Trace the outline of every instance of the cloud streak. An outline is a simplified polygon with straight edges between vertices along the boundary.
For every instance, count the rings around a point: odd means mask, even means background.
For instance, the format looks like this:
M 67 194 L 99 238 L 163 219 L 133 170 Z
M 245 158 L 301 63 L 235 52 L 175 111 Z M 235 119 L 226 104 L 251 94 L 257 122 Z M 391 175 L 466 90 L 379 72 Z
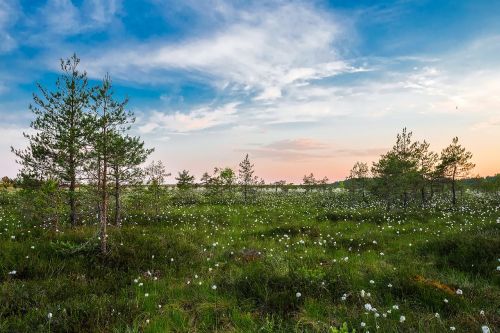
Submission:
M 128 80 L 135 80 L 137 72 L 162 76 L 161 71 L 182 70 L 193 74 L 201 80 L 209 80 L 218 85 L 230 83 L 233 90 L 245 91 L 257 101 L 275 100 L 281 97 L 289 86 L 357 70 L 337 54 L 332 46 L 344 37 L 345 32 L 332 14 L 321 13 L 306 5 L 298 3 L 281 4 L 274 7 L 255 7 L 250 10 L 229 13 L 236 16 L 228 27 L 205 35 L 176 43 L 170 43 L 159 40 L 134 45 L 125 49 L 119 49 L 93 56 L 89 72 L 99 76 L 107 70 Z

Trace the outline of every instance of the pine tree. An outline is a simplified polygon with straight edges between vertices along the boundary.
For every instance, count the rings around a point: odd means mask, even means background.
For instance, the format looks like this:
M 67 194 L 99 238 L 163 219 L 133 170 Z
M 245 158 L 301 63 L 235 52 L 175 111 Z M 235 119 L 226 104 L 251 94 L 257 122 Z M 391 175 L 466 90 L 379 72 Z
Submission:
M 318 182 L 315 178 L 312 172 L 308 175 L 304 175 L 303 179 L 303 183 L 306 187 L 306 191 L 309 191 L 309 189 L 315 186 Z
M 93 103 L 91 107 L 92 111 L 92 118 L 93 132 L 91 136 L 91 144 L 93 161 L 96 168 L 98 192 L 100 198 L 99 207 L 101 250 L 103 253 L 107 253 L 107 223 L 109 200 L 108 182 L 111 170 L 110 166 L 111 158 L 113 151 L 113 144 L 120 143 L 115 137 L 130 129 L 130 124 L 134 122 L 133 114 L 125 109 L 128 99 L 118 102 L 114 97 L 111 79 L 107 74 L 101 84 L 92 96 Z
M 200 179 L 201 184 L 204 186 L 209 186 L 210 184 L 211 177 L 208 172 L 204 172 L 201 178 Z
M 238 177 L 239 179 L 239 184 L 242 186 L 244 197 L 245 204 L 247 202 L 248 194 L 251 186 L 255 185 L 257 182 L 257 177 L 253 175 L 254 173 L 254 165 L 250 161 L 247 153 L 244 159 L 239 165 L 240 168 Z
M 77 221 L 76 210 L 76 193 L 77 183 L 81 174 L 81 168 L 87 158 L 87 149 L 90 119 L 88 112 L 92 90 L 89 88 L 86 73 L 78 70 L 80 59 L 74 55 L 66 60 L 61 60 L 62 75 L 58 77 L 54 91 L 50 91 L 41 84 L 37 84 L 40 94 L 33 94 L 34 105 L 28 106 L 35 116 L 35 120 L 31 124 L 31 128 L 35 130 L 35 134 L 23 134 L 29 141 L 29 147 L 23 150 L 10 149 L 18 156 L 18 161 L 22 166 L 21 175 L 39 179 L 55 179 L 62 185 L 68 185 L 69 217 L 71 225 L 75 225 Z
M 393 147 L 392 150 L 381 156 L 380 160 L 374 163 L 372 169 L 372 173 L 377 184 L 377 191 L 385 198 L 388 209 L 395 196 L 402 196 L 404 208 L 407 206 L 409 199 L 409 193 L 416 185 L 419 178 L 418 169 L 419 143 L 411 141 L 412 132 L 407 132 L 405 127 L 401 134 L 397 135 L 396 143 Z
M 161 161 L 156 162 L 152 161 L 150 165 L 145 168 L 145 172 L 147 179 L 147 183 L 150 187 L 153 193 L 153 202 L 155 213 L 158 222 L 159 220 L 159 212 L 160 198 L 162 187 L 165 183 L 165 179 L 171 175 L 171 174 L 166 171 L 165 167 Z
M 127 135 L 123 136 L 124 135 L 115 134 L 112 139 L 110 150 L 110 159 L 109 161 L 111 169 L 110 174 L 111 180 L 114 184 L 115 209 L 114 218 L 114 224 L 118 226 L 121 222 L 121 187 L 128 184 L 137 184 L 142 182 L 143 174 L 142 170 L 140 166 L 153 151 L 153 149 L 148 149 L 144 148 L 144 142 L 141 141 L 139 137 L 131 137 Z
M 456 206 L 456 181 L 467 176 L 469 173 L 476 165 L 469 161 L 472 159 L 472 153 L 468 151 L 458 143 L 458 136 L 452 139 L 452 143 L 441 152 L 440 161 L 438 168 L 439 172 L 448 180 L 451 182 L 452 196 L 452 204 Z
M 188 170 L 184 170 L 181 172 L 179 172 L 177 177 L 174 178 L 177 180 L 177 187 L 182 190 L 185 190 L 191 188 L 194 184 L 195 177 L 192 175 L 190 175 Z
M 350 174 L 348 178 L 351 181 L 347 182 L 354 192 L 359 189 L 362 195 L 362 199 L 365 200 L 365 191 L 366 185 L 369 175 L 369 168 L 367 163 L 361 162 L 356 162 L 352 169 L 351 168 Z
M 428 184 L 432 188 L 432 183 L 434 179 L 434 175 L 438 156 L 436 153 L 429 150 L 430 144 L 425 141 L 420 144 L 417 149 L 418 163 L 417 168 L 420 179 L 419 180 L 421 195 L 422 206 L 426 203 L 425 189 Z

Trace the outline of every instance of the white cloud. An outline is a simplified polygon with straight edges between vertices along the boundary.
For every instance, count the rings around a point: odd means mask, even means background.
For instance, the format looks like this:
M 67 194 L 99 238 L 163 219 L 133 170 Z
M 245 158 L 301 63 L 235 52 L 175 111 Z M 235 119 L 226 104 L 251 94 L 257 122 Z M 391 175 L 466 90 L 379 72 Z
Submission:
M 0 54 L 11 51 L 17 47 L 17 42 L 9 30 L 15 23 L 18 19 L 20 15 L 19 5 L 18 5 L 17 1 L 11 0 L 0 0 Z
M 207 107 L 198 108 L 186 113 L 184 113 L 177 111 L 173 113 L 167 113 L 155 111 L 143 122 L 145 123 L 138 128 L 141 133 L 149 133 L 155 131 L 167 130 L 173 132 L 189 132 L 202 130 L 228 124 L 234 121 L 236 116 L 236 109 L 239 103 L 230 103 L 214 109 Z
M 78 5 L 71 0 L 48 0 L 44 5 L 31 12 L 25 13 L 26 17 L 26 25 L 30 27 L 31 33 L 24 42 L 31 45 L 43 45 L 46 50 L 49 50 L 61 52 L 61 49 L 65 48 L 63 42 L 66 37 L 86 33 L 105 30 L 112 23 L 120 12 L 121 6 L 121 0 L 100 1 L 96 0 L 85 0 Z
M 303 4 L 296 3 L 280 4 L 271 8 L 267 6 L 251 8 L 247 11 L 229 12 L 234 16 L 228 26 L 201 37 L 193 38 L 176 43 L 167 43 L 159 40 L 131 45 L 126 48 L 97 54 L 93 58 L 89 69 L 90 73 L 99 76 L 107 70 L 130 81 L 146 77 L 150 79 L 159 70 L 181 70 L 203 78 L 207 78 L 217 87 L 231 82 L 233 86 L 257 95 L 256 100 L 279 99 L 290 84 L 308 81 L 356 70 L 339 56 L 333 46 L 346 36 L 336 17 Z

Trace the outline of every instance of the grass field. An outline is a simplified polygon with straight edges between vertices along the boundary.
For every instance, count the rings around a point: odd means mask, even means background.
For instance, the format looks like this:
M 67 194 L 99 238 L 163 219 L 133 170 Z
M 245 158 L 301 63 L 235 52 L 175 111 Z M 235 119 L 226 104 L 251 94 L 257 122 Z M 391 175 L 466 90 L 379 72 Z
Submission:
M 353 203 L 343 195 L 290 194 L 286 195 L 268 195 L 251 205 L 226 205 L 204 204 L 177 206 L 165 204 L 158 218 L 150 214 L 129 212 L 122 228 L 110 227 L 109 238 L 110 252 L 106 257 L 99 254 L 97 227 L 92 225 L 57 229 L 21 217 L 13 206 L 5 205 L 0 208 L 0 332 L 7 332 L 282 332 L 333 332 L 345 323 L 349 331 L 364 332 L 499 332 L 500 320 L 500 207 L 476 199 L 464 200 L 456 211 L 436 205 L 423 210 L 416 208 L 387 212 L 375 204 Z

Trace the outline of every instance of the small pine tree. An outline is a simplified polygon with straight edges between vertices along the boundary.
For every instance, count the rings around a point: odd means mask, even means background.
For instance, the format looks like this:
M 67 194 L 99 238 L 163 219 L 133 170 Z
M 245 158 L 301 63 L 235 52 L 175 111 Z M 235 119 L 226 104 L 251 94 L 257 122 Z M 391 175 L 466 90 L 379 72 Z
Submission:
M 159 212 L 160 198 L 162 187 L 165 183 L 165 179 L 172 174 L 166 172 L 165 166 L 163 165 L 162 161 L 157 161 L 159 162 L 152 161 L 150 165 L 145 168 L 145 172 L 147 179 L 147 183 L 150 187 L 153 193 L 153 204 L 155 212 L 155 216 L 159 222 Z
M 362 199 L 365 200 L 365 191 L 366 185 L 369 175 L 369 168 L 367 163 L 357 161 L 354 165 L 350 172 L 350 174 L 348 178 L 349 182 L 349 186 L 355 193 L 358 189 L 361 193 Z
M 250 161 L 247 153 L 244 159 L 239 165 L 240 168 L 238 177 L 239 179 L 239 184 L 242 186 L 244 197 L 245 204 L 247 202 L 249 190 L 250 190 L 251 186 L 255 185 L 258 181 L 257 177 L 253 175 L 254 173 L 254 165 Z
M 452 139 L 452 143 L 441 152 L 440 161 L 438 168 L 441 175 L 446 179 L 451 182 L 452 198 L 452 204 L 456 206 L 456 181 L 467 176 L 469 173 L 476 165 L 469 161 L 472 159 L 472 153 L 468 151 L 458 143 L 458 136 Z
M 181 172 L 179 172 L 177 177 L 174 178 L 177 180 L 177 187 L 182 190 L 186 190 L 190 188 L 194 185 L 195 177 L 192 175 L 190 175 L 188 170 L 184 170 Z
M 110 168 L 110 174 L 111 180 L 114 184 L 113 194 L 115 198 L 114 217 L 114 224 L 118 226 L 121 222 L 121 190 L 124 185 L 131 185 L 141 183 L 143 176 L 143 170 L 139 167 L 153 151 L 153 149 L 146 149 L 139 137 L 133 137 L 116 134 L 112 139 L 109 158 Z

